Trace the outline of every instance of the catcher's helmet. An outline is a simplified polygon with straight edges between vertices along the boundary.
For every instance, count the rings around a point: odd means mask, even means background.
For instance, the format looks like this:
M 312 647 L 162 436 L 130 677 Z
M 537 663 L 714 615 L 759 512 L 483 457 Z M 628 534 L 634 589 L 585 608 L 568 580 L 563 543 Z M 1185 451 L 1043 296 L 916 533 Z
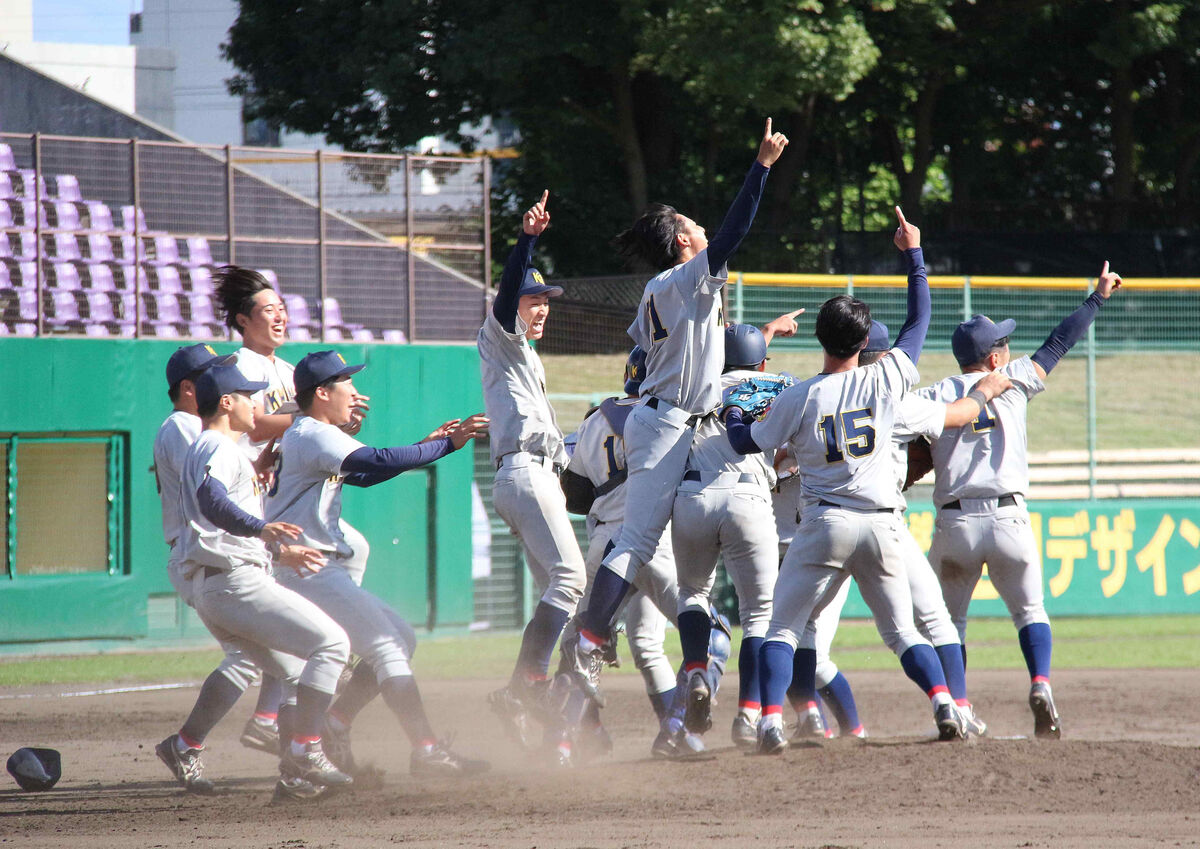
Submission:
M 762 333 L 757 327 L 747 324 L 732 324 L 725 329 L 725 369 L 738 368 L 755 368 L 767 358 L 767 343 Z
M 21 788 L 28 791 L 42 791 L 51 789 L 61 777 L 61 757 L 58 751 L 46 748 L 20 748 L 7 761 L 6 768 Z
M 636 344 L 628 356 L 625 368 L 625 381 L 624 388 L 627 395 L 634 396 L 639 394 L 642 381 L 646 375 L 646 351 Z

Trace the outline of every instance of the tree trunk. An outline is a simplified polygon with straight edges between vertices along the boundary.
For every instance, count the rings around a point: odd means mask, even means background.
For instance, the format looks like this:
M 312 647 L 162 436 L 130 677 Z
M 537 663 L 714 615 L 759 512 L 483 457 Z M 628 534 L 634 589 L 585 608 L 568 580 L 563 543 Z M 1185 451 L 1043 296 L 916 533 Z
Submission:
M 618 71 L 613 73 L 613 105 L 616 118 L 615 135 L 623 155 L 623 163 L 626 171 L 627 199 L 630 205 L 631 218 L 637 218 L 648 203 L 647 175 L 644 155 L 636 126 L 631 79 Z
M 803 172 L 806 161 L 817 98 L 815 94 L 808 97 L 800 110 L 788 113 L 780 123 L 775 125 L 777 129 L 785 127 L 789 143 L 783 154 L 771 169 L 769 203 L 765 217 L 766 229 L 774 233 L 785 233 L 791 228 L 793 203 L 798 193 L 797 185 Z

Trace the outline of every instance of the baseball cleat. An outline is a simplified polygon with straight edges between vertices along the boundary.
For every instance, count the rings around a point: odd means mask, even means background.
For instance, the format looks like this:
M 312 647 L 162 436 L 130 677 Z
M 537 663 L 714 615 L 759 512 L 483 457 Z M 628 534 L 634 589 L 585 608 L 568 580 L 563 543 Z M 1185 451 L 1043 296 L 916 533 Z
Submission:
M 966 740 L 967 732 L 963 719 L 956 706 L 951 702 L 945 702 L 935 707 L 935 721 L 937 725 L 939 741 Z
M 492 710 L 500 720 L 508 736 L 515 742 L 524 747 L 529 747 L 533 736 L 532 721 L 525 706 L 513 690 L 511 684 L 489 694 L 488 701 Z
M 798 712 L 796 724 L 792 737 L 792 742 L 810 742 L 816 740 L 823 740 L 830 736 L 829 732 L 819 709 L 816 705 L 812 705 L 802 712 Z
M 202 775 L 203 767 L 200 749 L 187 748 L 181 753 L 177 745 L 178 734 L 173 734 L 155 746 L 156 755 L 171 771 L 178 783 L 189 792 L 202 795 L 208 795 L 214 792 L 214 784 Z
M 757 732 L 755 720 L 745 713 L 740 711 L 734 718 L 731 730 L 731 737 L 734 744 L 739 748 L 748 750 L 757 747 Z
M 593 699 L 598 707 L 605 707 L 605 700 L 599 689 L 599 681 L 601 672 L 605 664 L 605 655 L 603 647 L 599 647 L 589 652 L 584 650 L 577 635 L 571 641 L 568 657 L 572 665 L 571 671 L 583 693 Z
M 686 709 L 684 719 L 684 725 L 690 731 L 697 734 L 702 734 L 710 729 L 712 724 L 711 715 L 711 692 L 704 669 L 695 669 L 689 674 L 686 698 Z
M 296 778 L 289 778 L 281 777 L 276 784 L 271 804 L 294 802 L 306 802 L 319 798 L 326 792 L 327 788 Z
M 281 774 L 286 778 L 298 778 L 320 786 L 333 787 L 347 785 L 353 783 L 353 777 L 342 772 L 329 761 L 324 752 L 319 740 L 304 745 L 304 751 L 298 754 L 289 749 L 280 762 Z
M 273 723 L 269 725 L 259 722 L 251 717 L 244 726 L 240 739 L 241 744 L 249 748 L 275 755 L 280 752 L 278 726 Z
M 985 722 L 978 717 L 974 710 L 973 705 L 967 704 L 958 707 L 958 711 L 968 734 L 979 737 L 987 735 L 987 726 Z
M 1061 727 L 1060 718 L 1054 703 L 1050 686 L 1048 682 L 1040 681 L 1032 685 L 1029 697 L 1029 704 L 1035 719 L 1035 737 L 1041 739 L 1061 739 Z
M 359 770 L 353 756 L 349 728 L 339 732 L 332 727 L 327 717 L 322 726 L 322 747 L 328 760 L 341 772 L 354 776 Z
M 428 748 L 418 748 L 413 750 L 410 760 L 410 771 L 412 775 L 421 777 L 452 776 L 461 776 L 482 773 L 490 770 L 491 766 L 487 761 L 467 758 L 453 752 L 446 741 L 438 741 Z
M 766 726 L 760 726 L 756 752 L 760 755 L 781 755 L 788 747 L 788 743 L 781 725 L 770 725 Z

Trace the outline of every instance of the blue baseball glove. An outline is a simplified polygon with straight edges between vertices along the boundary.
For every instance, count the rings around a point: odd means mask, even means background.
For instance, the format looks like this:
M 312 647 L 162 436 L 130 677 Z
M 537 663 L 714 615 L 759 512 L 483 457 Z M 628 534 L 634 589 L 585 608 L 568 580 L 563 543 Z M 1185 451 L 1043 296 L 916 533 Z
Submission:
M 727 391 L 723 403 L 723 407 L 737 407 L 748 417 L 760 420 L 766 415 L 778 394 L 794 383 L 794 379 L 787 375 L 764 375 L 760 377 L 748 378 Z

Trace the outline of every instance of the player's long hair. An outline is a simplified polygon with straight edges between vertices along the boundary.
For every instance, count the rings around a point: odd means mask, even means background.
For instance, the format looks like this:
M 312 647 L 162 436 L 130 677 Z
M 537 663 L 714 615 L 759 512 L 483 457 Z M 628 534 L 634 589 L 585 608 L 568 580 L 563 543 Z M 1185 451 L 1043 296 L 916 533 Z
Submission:
M 242 330 L 235 319 L 237 315 L 249 315 L 253 307 L 253 299 L 259 292 L 274 289 L 263 275 L 254 270 L 232 265 L 224 265 L 214 273 L 215 290 L 222 319 L 226 325 L 240 334 Z
M 680 231 L 680 216 L 674 208 L 668 205 L 656 203 L 649 205 L 632 227 L 618 234 L 613 241 L 613 245 L 630 266 L 638 270 L 659 272 L 678 264 L 679 248 L 676 238 Z
M 846 359 L 862 349 L 867 343 L 871 327 L 871 319 L 869 307 L 866 303 L 848 295 L 838 295 L 826 301 L 822 306 L 815 324 L 815 334 L 825 351 L 838 359 Z

